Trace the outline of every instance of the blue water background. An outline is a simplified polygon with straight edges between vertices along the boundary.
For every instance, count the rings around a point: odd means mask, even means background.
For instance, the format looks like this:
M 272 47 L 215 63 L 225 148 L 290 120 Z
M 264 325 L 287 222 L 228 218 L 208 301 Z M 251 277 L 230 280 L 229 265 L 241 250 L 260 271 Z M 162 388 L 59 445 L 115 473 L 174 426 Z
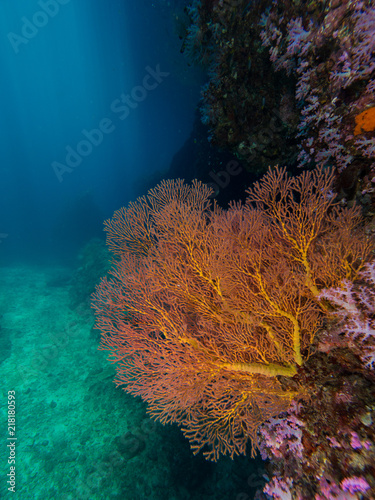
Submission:
M 174 154 L 178 151 L 190 133 L 203 75 L 189 66 L 180 50 L 182 42 L 178 36 L 183 15 L 183 2 L 112 0 L 61 0 L 61 4 L 54 1 L 17 0 L 17 2 L 4 1 L 0 2 L 0 53 L 2 72 L 0 80 L 1 109 L 0 118 L 0 251 L 2 262 L 53 262 L 71 258 L 90 237 L 101 233 L 103 220 L 136 196 L 155 173 L 166 171 Z M 118 102 L 122 94 L 131 94 L 135 87 L 143 85 L 145 76 L 159 70 L 163 74 L 156 86 L 144 94 L 139 88 L 134 94 L 138 100 L 132 108 Z M 86 155 L 67 164 L 66 158 L 69 151 L 76 151 L 80 142 L 88 139 L 83 132 L 95 130 L 104 123 L 111 132 L 95 136 L 99 145 L 81 145 Z M 150 77 L 146 82 L 150 88 L 156 82 Z

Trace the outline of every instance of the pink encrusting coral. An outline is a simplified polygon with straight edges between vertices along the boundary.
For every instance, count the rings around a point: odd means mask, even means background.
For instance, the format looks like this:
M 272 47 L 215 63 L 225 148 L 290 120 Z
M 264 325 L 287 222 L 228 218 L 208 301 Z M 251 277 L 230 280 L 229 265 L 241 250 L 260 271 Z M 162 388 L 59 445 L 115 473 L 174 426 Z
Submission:
M 282 479 L 277 477 L 275 477 L 265 486 L 264 491 L 269 497 L 275 500 L 292 500 L 292 494 L 290 489 L 293 483 L 291 479 L 289 478 Z
M 288 453 L 292 453 L 294 456 L 301 457 L 303 448 L 301 440 L 302 438 L 302 428 L 305 424 L 298 419 L 295 413 L 298 412 L 298 406 L 296 402 L 293 402 L 291 409 L 288 414 L 279 418 L 271 418 L 258 429 L 261 435 L 260 448 L 260 452 L 263 459 L 278 457 L 283 457 Z
M 335 309 L 332 315 L 337 321 L 336 325 L 325 338 L 321 345 L 321 350 L 329 351 L 331 347 L 347 345 L 353 352 L 359 356 L 367 368 L 371 369 L 375 369 L 375 260 L 370 263 L 366 264 L 365 268 L 359 273 L 358 279 L 354 283 L 348 280 L 344 280 L 341 287 L 324 290 L 320 293 L 320 298 L 327 300 L 334 305 Z
M 352 477 L 344 479 L 341 483 L 341 487 L 344 491 L 348 491 L 352 494 L 357 492 L 362 493 L 362 492 L 366 492 L 370 487 L 366 480 L 364 478 L 358 477 Z

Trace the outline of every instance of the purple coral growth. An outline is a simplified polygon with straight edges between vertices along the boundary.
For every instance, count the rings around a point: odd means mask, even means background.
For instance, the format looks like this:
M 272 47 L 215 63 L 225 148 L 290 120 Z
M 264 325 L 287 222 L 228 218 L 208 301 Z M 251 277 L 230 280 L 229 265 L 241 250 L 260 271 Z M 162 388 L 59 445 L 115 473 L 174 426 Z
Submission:
M 274 477 L 265 487 L 263 491 L 272 498 L 276 500 L 292 500 L 292 495 L 290 489 L 293 483 L 291 479 L 287 478 L 283 479 L 276 477 Z
M 263 459 L 275 457 L 282 457 L 288 452 L 290 452 L 296 456 L 302 457 L 303 446 L 302 443 L 302 428 L 305 424 L 292 413 L 298 413 L 298 405 L 294 402 L 287 416 L 279 418 L 272 418 L 260 427 L 259 431 L 262 438 L 260 444 L 260 452 Z
M 375 261 L 373 261 L 367 264 L 359 274 L 359 278 L 355 283 L 345 280 L 342 283 L 342 288 L 332 288 L 327 290 L 323 290 L 319 297 L 329 301 L 336 306 L 337 310 L 333 313 L 338 320 L 337 326 L 332 332 L 332 334 L 343 333 L 350 349 L 359 350 L 359 355 L 367 368 L 374 369 L 375 364 Z M 326 339 L 328 343 L 330 339 Z
M 345 491 L 349 491 L 352 495 L 353 494 L 357 492 L 363 493 L 367 491 L 370 487 L 366 480 L 363 478 L 355 476 L 352 476 L 354 477 L 344 479 L 340 484 L 341 488 Z

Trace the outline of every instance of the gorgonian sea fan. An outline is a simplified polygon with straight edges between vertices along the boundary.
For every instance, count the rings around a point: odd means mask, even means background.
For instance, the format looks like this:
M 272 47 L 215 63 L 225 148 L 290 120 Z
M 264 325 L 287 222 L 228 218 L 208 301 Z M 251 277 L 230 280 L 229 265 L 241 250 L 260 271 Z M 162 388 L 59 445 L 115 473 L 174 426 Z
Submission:
M 334 206 L 331 194 L 333 175 L 326 171 L 305 172 L 296 178 L 288 177 L 284 169 L 275 168 L 249 190 L 246 204 L 232 203 L 226 211 L 211 204 L 209 188 L 196 181 L 190 187 L 180 180 L 164 181 L 144 197 L 115 213 L 113 218 L 105 222 L 109 247 L 116 257 L 109 278 L 104 278 L 97 288 L 93 302 L 102 336 L 101 348 L 110 351 L 110 359 L 118 365 L 116 383 L 132 394 L 141 396 L 149 405 L 150 414 L 164 423 L 177 422 L 190 441 L 195 452 L 203 448 L 206 457 L 216 460 L 220 454 L 233 455 L 246 452 L 246 445 L 250 440 L 253 454 L 257 446 L 257 428 L 266 420 L 288 409 L 292 400 L 304 394 L 304 387 L 284 388 L 279 377 L 293 377 L 310 353 L 310 346 L 320 326 L 323 312 L 317 297 L 321 288 L 335 286 L 344 278 L 352 278 L 366 261 L 371 248 L 359 226 L 361 218 L 358 209 Z

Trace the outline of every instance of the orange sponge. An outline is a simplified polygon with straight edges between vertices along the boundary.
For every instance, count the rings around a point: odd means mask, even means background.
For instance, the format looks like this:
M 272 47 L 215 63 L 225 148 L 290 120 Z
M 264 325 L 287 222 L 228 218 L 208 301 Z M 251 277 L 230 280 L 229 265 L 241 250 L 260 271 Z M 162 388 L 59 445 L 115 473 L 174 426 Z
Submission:
M 354 130 L 354 136 L 365 132 L 373 131 L 375 128 L 375 107 L 371 107 L 362 112 L 355 117 L 356 126 Z

